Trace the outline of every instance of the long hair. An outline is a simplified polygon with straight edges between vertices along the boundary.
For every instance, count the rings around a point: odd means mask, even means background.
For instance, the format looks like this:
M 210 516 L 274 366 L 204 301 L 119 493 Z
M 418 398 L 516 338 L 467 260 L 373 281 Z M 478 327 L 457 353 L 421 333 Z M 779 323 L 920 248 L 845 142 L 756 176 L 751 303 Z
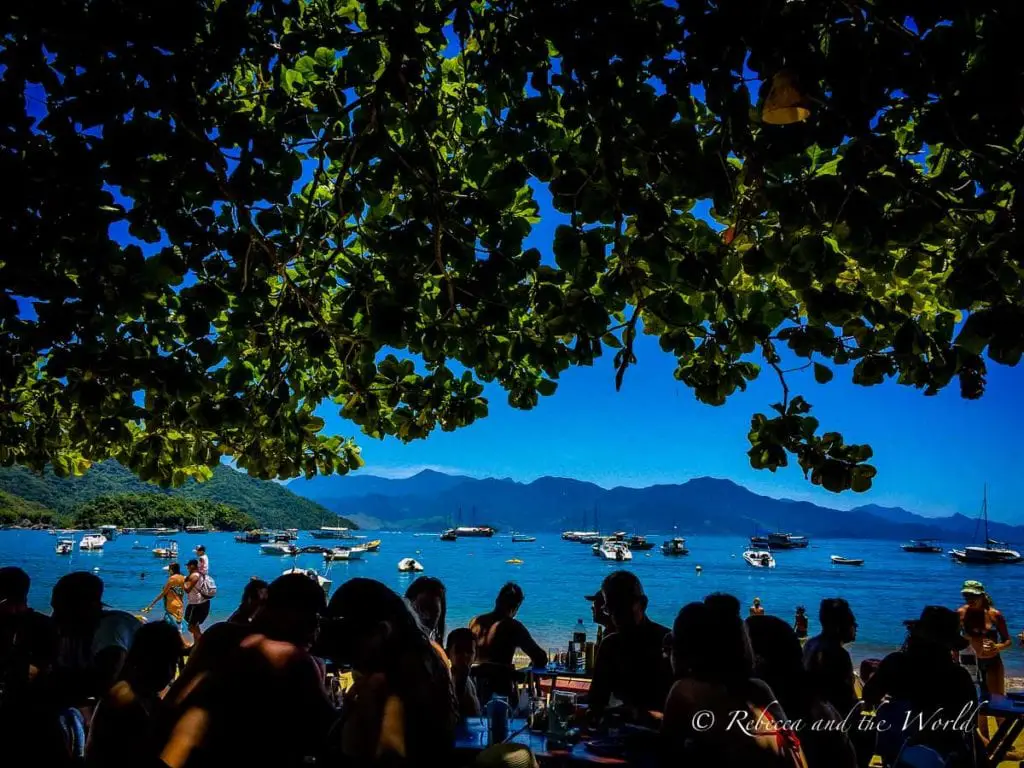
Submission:
M 683 607 L 674 622 L 672 654 L 676 677 L 688 677 L 707 682 L 723 684 L 728 687 L 749 680 L 753 671 L 753 654 L 743 620 L 724 605 L 693 602 Z
M 803 717 L 810 711 L 812 691 L 808 674 L 803 664 L 802 647 L 794 629 L 785 621 L 777 617 L 768 615 L 756 615 L 746 618 L 745 623 L 754 656 L 754 675 L 764 681 L 776 695 L 784 711 L 791 717 Z
M 431 576 L 420 576 L 411 583 L 405 593 L 405 597 L 411 605 L 419 595 L 427 593 L 437 595 L 440 600 L 440 611 L 436 626 L 430 632 L 430 637 L 440 644 L 444 642 L 446 625 L 446 613 L 447 605 L 445 584 L 439 579 Z

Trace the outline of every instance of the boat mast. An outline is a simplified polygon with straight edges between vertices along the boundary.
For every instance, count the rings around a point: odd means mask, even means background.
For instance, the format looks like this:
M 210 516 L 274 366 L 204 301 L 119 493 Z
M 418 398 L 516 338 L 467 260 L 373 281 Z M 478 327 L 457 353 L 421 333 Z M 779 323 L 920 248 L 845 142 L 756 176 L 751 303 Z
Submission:
M 989 534 L 989 530 L 987 512 L 987 482 L 983 487 L 983 513 L 985 528 L 985 545 L 986 549 L 991 549 L 991 540 Z

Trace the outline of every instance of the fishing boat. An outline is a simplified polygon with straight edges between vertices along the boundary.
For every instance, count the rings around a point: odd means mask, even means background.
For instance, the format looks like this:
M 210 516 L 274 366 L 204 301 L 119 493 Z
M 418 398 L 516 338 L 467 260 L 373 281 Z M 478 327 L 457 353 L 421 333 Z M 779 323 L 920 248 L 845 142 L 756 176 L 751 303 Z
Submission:
M 536 537 L 526 535 L 512 534 L 512 543 L 531 543 L 536 541 Z
M 285 532 L 274 532 L 270 534 L 270 541 L 273 542 L 283 543 L 287 543 L 295 539 L 289 534 Z
M 252 530 L 235 536 L 235 541 L 239 543 L 245 543 L 260 544 L 270 542 L 270 533 L 262 530 Z
M 297 553 L 297 549 L 287 543 L 277 542 L 265 543 L 260 545 L 260 552 L 265 555 L 284 556 L 289 556 Z
M 323 553 L 323 557 L 326 562 L 343 561 L 348 561 L 350 558 L 350 550 L 346 548 L 334 548 Z
M 620 562 L 632 560 L 633 556 L 627 544 L 620 541 L 606 541 L 600 546 L 599 555 L 605 560 Z
M 775 560 L 772 554 L 769 550 L 761 549 L 749 549 L 743 552 L 742 557 L 750 566 L 760 568 L 776 568 Z
M 59 538 L 56 543 L 55 552 L 58 555 L 71 555 L 74 547 L 74 539 L 68 538 Z
M 848 558 L 836 555 L 832 555 L 830 558 L 831 563 L 834 565 L 861 566 L 865 563 L 863 559 Z
M 628 543 L 630 550 L 641 551 L 647 551 L 653 549 L 655 545 L 653 542 L 648 541 L 646 537 L 635 534 L 628 539 Z
M 167 539 L 159 539 L 157 542 L 157 547 L 152 550 L 153 555 L 159 558 L 168 559 L 176 559 L 178 555 L 178 544 L 175 540 Z
M 103 536 L 99 534 L 87 534 L 79 541 L 79 549 L 85 551 L 101 551 L 108 540 Z
M 329 594 L 332 583 L 332 581 L 314 569 L 307 569 L 295 567 L 290 569 L 283 571 L 282 575 L 299 574 L 306 576 L 314 581 L 324 590 L 325 594 Z
M 444 531 L 440 534 L 440 540 L 452 542 L 453 541 L 457 541 L 458 536 L 454 528 L 451 528 Z
M 489 538 L 494 536 L 496 529 L 490 526 L 459 526 L 454 529 L 456 537 L 484 537 Z
M 116 525 L 103 525 L 98 527 L 100 533 L 107 541 L 111 541 L 117 538 L 119 532 Z
M 936 539 L 913 539 L 908 543 L 901 545 L 901 549 L 906 552 L 917 553 L 941 553 L 944 548 L 935 543 Z
M 766 546 L 770 547 L 774 550 L 783 549 L 790 549 L 807 548 L 809 545 L 809 539 L 804 536 L 800 536 L 788 533 L 777 532 L 764 535 L 755 535 L 750 538 L 751 545 L 756 548 Z
M 968 546 L 958 550 L 952 550 L 948 553 L 957 562 L 968 564 L 1011 564 L 1021 562 L 1023 556 L 1017 551 L 1009 548 L 1006 544 L 992 539 L 989 535 L 989 530 L 987 508 L 987 485 L 983 492 L 983 504 L 979 522 L 984 521 L 985 546 Z
M 397 568 L 401 572 L 420 572 L 424 570 L 424 568 L 419 562 L 412 558 L 404 558 L 399 561 Z
M 350 528 L 344 527 L 321 526 L 320 529 L 316 530 L 310 532 L 313 537 L 319 539 L 354 539 L 355 537 Z
M 381 544 L 381 540 L 372 540 L 363 545 L 366 552 L 375 553 L 379 551 Z
M 518 565 L 522 564 L 524 562 L 520 559 L 516 558 L 512 558 L 507 560 L 506 561 L 507 564 Z
M 689 551 L 686 546 L 685 538 L 681 537 L 675 537 L 664 542 L 661 547 L 662 554 L 670 556 L 679 556 L 688 555 Z

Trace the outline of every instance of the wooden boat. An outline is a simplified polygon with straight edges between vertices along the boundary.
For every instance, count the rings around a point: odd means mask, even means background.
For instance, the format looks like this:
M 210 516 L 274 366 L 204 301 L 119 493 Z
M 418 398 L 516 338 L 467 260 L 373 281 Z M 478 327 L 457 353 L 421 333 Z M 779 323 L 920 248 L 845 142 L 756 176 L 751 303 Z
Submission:
M 79 549 L 82 551 L 102 551 L 107 540 L 103 535 L 97 534 L 88 534 L 81 539 L 79 543 Z
M 412 558 L 404 558 L 399 561 L 397 568 L 401 572 L 420 572 L 424 570 L 424 568 L 419 562 Z
M 366 552 L 374 553 L 379 551 L 381 544 L 381 540 L 372 540 L 361 546 L 363 546 Z
M 662 554 L 670 556 L 681 556 L 688 555 L 689 551 L 685 544 L 685 538 L 681 537 L 675 537 L 664 542 L 661 547 Z
M 513 558 L 506 560 L 507 565 L 508 564 L 519 565 L 523 563 L 524 562 L 520 559 L 516 558 Z
M 630 550 L 641 551 L 647 551 L 654 548 L 654 543 L 647 540 L 646 537 L 639 535 L 634 535 L 629 538 L 628 543 Z
M 347 561 L 350 559 L 350 550 L 346 548 L 334 548 L 323 553 L 324 562 Z
M 941 553 L 944 548 L 934 543 L 935 539 L 913 539 L 908 543 L 901 545 L 901 549 L 906 552 L 917 553 Z
M 71 555 L 74 547 L 74 539 L 68 538 L 59 538 L 55 548 L 55 553 L 58 555 Z
M 968 546 L 958 550 L 951 550 L 949 554 L 956 561 L 961 563 L 985 565 L 998 564 L 1011 564 L 1021 562 L 1022 556 L 1018 551 L 1010 549 L 1006 544 L 994 540 L 989 537 L 989 531 L 987 509 L 987 485 L 983 493 L 983 502 L 981 516 L 984 520 L 985 538 L 985 546 Z
M 771 551 L 764 549 L 749 549 L 743 552 L 742 557 L 750 566 L 758 568 L 776 568 L 776 563 Z
M 178 543 L 174 540 L 157 540 L 158 546 L 152 550 L 153 555 L 159 558 L 168 559 L 176 559 L 178 555 Z
M 245 543 L 262 544 L 270 541 L 270 533 L 262 530 L 253 530 L 235 536 L 235 541 L 239 543 Z
M 831 555 L 830 560 L 833 565 L 839 565 L 860 566 L 864 564 L 864 559 L 859 559 L 847 558 L 836 555 Z

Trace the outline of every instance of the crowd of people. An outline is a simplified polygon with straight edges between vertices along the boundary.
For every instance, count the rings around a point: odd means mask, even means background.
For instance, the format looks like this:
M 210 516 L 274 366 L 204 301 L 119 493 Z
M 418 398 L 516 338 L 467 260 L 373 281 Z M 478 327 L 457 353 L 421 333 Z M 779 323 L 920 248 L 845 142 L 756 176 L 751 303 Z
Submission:
M 250 580 L 232 617 L 203 629 L 215 590 L 204 550 L 181 571 L 172 563 L 165 586 L 144 611 L 163 601 L 163 620 L 147 622 L 103 604 L 103 581 L 90 572 L 63 575 L 52 590 L 49 616 L 28 606 L 30 578 L 20 567 L 0 567 L 0 735 L 27 764 L 188 768 L 229 765 L 447 766 L 461 764 L 455 748 L 459 720 L 479 716 L 491 695 L 515 696 L 525 682 L 512 660 L 521 651 L 536 668 L 548 664 L 547 655 L 516 616 L 526 596 L 515 582 L 502 587 L 491 610 L 448 632 L 446 586 L 434 577 L 420 576 L 401 597 L 379 581 L 355 577 L 342 584 L 328 601 L 320 585 L 302 573 L 287 574 L 271 582 Z M 1000 653 L 1012 644 L 1005 621 L 980 582 L 965 581 L 960 611 L 929 605 L 908 626 L 902 649 L 855 671 L 847 646 L 856 639 L 857 623 L 852 607 L 842 598 L 824 599 L 819 609 L 820 632 L 809 639 L 807 611 L 800 607 L 792 624 L 767 612 L 758 598 L 743 618 L 738 598 L 717 592 L 682 607 L 670 629 L 648 618 L 648 599 L 636 574 L 623 570 L 610 573 L 590 600 L 605 637 L 597 649 L 580 725 L 596 729 L 613 719 L 657 729 L 656 759 L 665 765 L 789 768 L 859 768 L 876 756 L 893 766 L 908 749 L 926 750 L 956 767 L 976 764 L 978 703 L 1006 687 Z M 966 713 L 969 728 L 905 728 L 907 712 L 928 714 L 941 707 L 946 714 Z M 351 669 L 353 682 L 344 692 L 331 687 L 337 668 Z M 859 729 L 863 717 L 900 723 L 896 729 Z M 977 658 L 977 680 L 960 660 L 964 651 Z M 186 644 L 183 623 L 194 643 Z

